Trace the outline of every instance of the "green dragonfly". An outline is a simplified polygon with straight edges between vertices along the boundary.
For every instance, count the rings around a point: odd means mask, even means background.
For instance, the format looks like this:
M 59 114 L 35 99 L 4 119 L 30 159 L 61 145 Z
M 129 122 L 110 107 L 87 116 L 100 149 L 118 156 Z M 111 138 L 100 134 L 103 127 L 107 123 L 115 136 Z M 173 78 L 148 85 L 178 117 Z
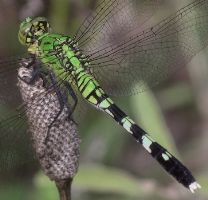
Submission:
M 43 17 L 28 17 L 21 23 L 18 35 L 20 43 L 26 47 L 28 54 L 26 59 L 30 60 L 26 68 L 34 68 L 33 77 L 29 80 L 22 80 L 28 84 L 32 84 L 36 77 L 40 76 L 42 77 L 47 76 L 47 80 L 56 91 L 60 105 L 60 111 L 48 127 L 48 132 L 66 104 L 70 106 L 68 116 L 73 119 L 73 115 L 79 102 L 78 94 L 90 105 L 102 111 L 107 114 L 127 131 L 137 142 L 141 144 L 148 153 L 171 175 L 180 183 L 193 192 L 200 187 L 191 173 L 185 166 L 166 149 L 158 143 L 114 103 L 110 96 L 135 94 L 145 89 L 145 85 L 151 87 L 158 83 L 179 67 L 183 66 L 189 62 L 191 58 L 195 55 L 207 45 L 208 31 L 208 0 L 197 0 L 179 10 L 174 14 L 155 25 L 149 28 L 139 29 L 140 25 L 142 25 L 150 14 L 145 14 L 146 10 L 142 13 L 145 16 L 141 19 L 136 20 L 138 15 L 134 9 L 134 1 L 120 0 L 102 0 L 96 8 L 95 13 L 87 17 L 78 30 L 74 37 L 71 37 L 53 32 L 47 19 Z M 154 6 L 156 1 L 143 1 L 143 7 Z M 27 110 L 23 108 L 19 108 L 24 110 L 18 114 L 18 120 L 26 114 Z M 12 127 L 13 132 L 19 128 L 20 121 Z M 199 43 L 194 43 L 196 35 L 193 33 L 199 33 Z M 14 121 L 17 117 L 6 119 L 8 127 L 9 121 Z M 4 118 L 0 124 L 2 129 L 5 123 Z M 185 40 L 180 41 L 181 36 L 185 36 Z M 109 32 L 114 29 L 119 29 L 115 32 Z M 68 94 L 63 93 L 66 89 Z M 179 50 L 183 48 L 183 53 Z M 69 97 L 71 100 L 69 104 Z

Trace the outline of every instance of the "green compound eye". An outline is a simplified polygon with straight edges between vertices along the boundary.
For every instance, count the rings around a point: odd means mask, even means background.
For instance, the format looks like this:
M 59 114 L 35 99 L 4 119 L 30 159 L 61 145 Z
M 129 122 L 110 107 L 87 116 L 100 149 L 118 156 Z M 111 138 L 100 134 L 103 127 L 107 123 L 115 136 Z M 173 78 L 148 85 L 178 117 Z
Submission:
M 18 36 L 18 38 L 21 44 L 23 45 L 27 45 L 27 35 L 29 31 L 30 31 L 32 18 L 28 17 L 23 21 L 21 22 L 19 31 Z
M 21 44 L 25 46 L 29 46 L 35 42 L 38 38 L 39 37 L 45 33 L 48 33 L 50 29 L 50 26 L 46 18 L 42 17 L 38 17 L 33 19 L 34 18 L 28 17 L 20 24 L 20 27 L 18 35 L 19 40 Z

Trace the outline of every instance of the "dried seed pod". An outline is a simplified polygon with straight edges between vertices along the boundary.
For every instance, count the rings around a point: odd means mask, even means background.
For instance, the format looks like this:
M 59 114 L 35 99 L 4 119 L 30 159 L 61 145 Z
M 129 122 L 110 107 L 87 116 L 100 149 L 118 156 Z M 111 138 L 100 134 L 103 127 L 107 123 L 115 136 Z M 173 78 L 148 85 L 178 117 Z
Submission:
M 43 85 L 43 80 L 39 77 L 30 84 L 27 83 L 32 78 L 33 68 L 26 68 L 28 61 L 22 61 L 21 65 L 18 71 L 19 78 L 18 79 L 18 85 L 24 103 L 33 145 L 36 155 L 36 156 L 40 163 L 42 169 L 47 176 L 52 180 L 59 182 L 63 180 L 72 179 L 75 175 L 78 169 L 79 158 L 80 152 L 79 153 L 80 140 L 77 133 L 77 127 L 75 123 L 68 118 L 68 109 L 66 105 L 62 112 L 49 129 L 49 127 L 54 120 L 58 113 L 60 109 L 60 104 L 57 97 L 56 93 L 52 90 L 47 90 Z

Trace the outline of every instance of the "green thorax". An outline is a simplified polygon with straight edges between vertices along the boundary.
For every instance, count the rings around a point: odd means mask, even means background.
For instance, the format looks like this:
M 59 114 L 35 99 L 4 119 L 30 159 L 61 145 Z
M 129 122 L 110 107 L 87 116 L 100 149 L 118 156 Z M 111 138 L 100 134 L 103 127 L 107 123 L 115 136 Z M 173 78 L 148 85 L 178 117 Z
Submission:
M 27 47 L 29 53 L 34 55 L 43 63 L 43 67 L 54 72 L 56 76 L 62 79 L 68 77 L 69 82 L 71 77 L 78 77 L 79 73 L 85 69 L 86 69 L 89 63 L 87 57 L 81 53 L 76 44 L 70 37 L 59 34 L 55 34 L 51 32 L 50 24 L 46 18 L 42 17 L 30 18 L 32 17 L 27 17 L 20 25 L 18 36 L 20 43 Z
M 35 43 L 31 45 L 28 49 L 29 52 L 36 55 L 39 60 L 47 67 L 53 71 L 59 78 L 61 73 L 61 77 L 65 77 L 65 73 L 63 72 L 70 72 L 72 76 L 84 69 L 88 64 L 86 57 L 81 53 L 76 44 L 72 41 L 70 37 L 61 35 L 62 34 L 55 34 L 47 33 L 39 37 Z

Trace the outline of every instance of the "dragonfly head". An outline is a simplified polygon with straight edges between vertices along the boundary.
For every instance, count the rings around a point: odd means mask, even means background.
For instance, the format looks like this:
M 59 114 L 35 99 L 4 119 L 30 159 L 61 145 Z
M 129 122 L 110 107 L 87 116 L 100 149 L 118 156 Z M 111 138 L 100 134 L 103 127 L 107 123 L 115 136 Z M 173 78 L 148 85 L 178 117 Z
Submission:
M 50 32 L 50 25 L 47 19 L 43 17 L 37 17 L 33 19 L 34 18 L 28 17 L 20 24 L 20 28 L 19 31 L 18 36 L 20 43 L 26 46 L 30 46 L 31 45 L 41 36 L 46 33 Z

